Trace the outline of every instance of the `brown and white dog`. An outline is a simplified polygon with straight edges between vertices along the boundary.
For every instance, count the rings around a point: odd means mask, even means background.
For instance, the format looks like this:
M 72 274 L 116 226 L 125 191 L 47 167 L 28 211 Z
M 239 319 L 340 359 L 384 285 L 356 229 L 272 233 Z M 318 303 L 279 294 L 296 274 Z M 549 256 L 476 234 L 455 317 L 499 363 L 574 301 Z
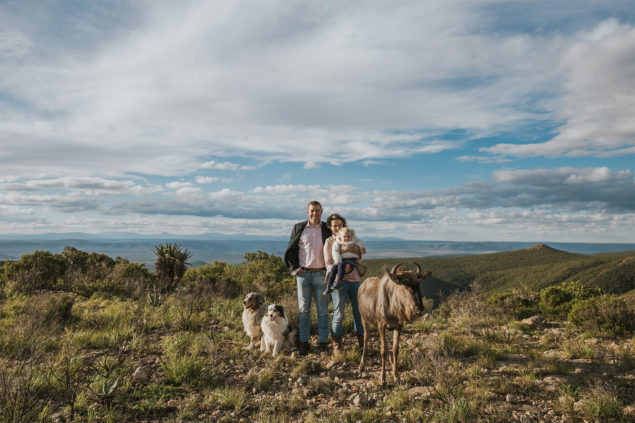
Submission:
M 250 337 L 250 342 L 246 349 L 250 351 L 254 348 L 262 336 L 261 323 L 263 317 L 267 311 L 267 305 L 262 295 L 258 293 L 252 292 L 247 294 L 243 302 L 244 309 L 242 315 L 242 321 L 245 333 Z
M 261 329 L 263 334 L 263 338 L 261 342 L 261 351 L 272 353 L 273 357 L 277 356 L 281 351 L 290 350 L 295 347 L 297 338 L 297 331 L 290 328 L 288 321 L 285 315 L 283 307 L 277 304 L 270 304 L 266 313 L 261 322 Z

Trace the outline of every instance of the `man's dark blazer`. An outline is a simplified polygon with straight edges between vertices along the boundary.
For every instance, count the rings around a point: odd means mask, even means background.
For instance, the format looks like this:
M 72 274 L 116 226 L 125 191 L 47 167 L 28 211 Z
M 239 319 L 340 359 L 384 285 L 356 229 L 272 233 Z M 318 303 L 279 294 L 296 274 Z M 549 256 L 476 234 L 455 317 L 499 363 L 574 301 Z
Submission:
M 293 228 L 285 255 L 285 263 L 290 272 L 292 272 L 299 267 L 299 241 L 302 233 L 308 222 L 308 219 L 307 221 L 296 223 Z M 322 222 L 321 228 L 322 234 L 322 239 L 323 243 L 332 235 L 331 231 L 327 226 L 325 222 Z

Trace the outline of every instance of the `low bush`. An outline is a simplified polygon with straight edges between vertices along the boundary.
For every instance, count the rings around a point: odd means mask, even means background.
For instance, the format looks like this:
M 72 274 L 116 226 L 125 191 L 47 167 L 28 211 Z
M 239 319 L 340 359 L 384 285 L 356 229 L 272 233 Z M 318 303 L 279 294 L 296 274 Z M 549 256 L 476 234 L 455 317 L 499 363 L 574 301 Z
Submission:
M 635 313 L 622 298 L 614 295 L 603 295 L 605 296 L 594 297 L 584 300 L 578 302 L 573 305 L 569 313 L 568 318 L 571 323 L 584 329 L 589 330 L 599 335 L 618 336 L 627 335 L 631 335 L 635 327 Z
M 164 361 L 162 365 L 162 369 L 168 382 L 176 385 L 180 385 L 184 383 L 188 383 L 192 385 L 196 384 L 203 369 L 203 361 L 195 356 L 193 355 L 185 355 L 181 356 L 174 354 L 169 354 L 164 357 Z
M 15 291 L 22 293 L 32 293 L 37 290 L 48 289 L 57 289 L 59 280 L 63 277 L 66 270 L 66 263 L 59 255 L 55 255 L 47 251 L 35 251 L 34 253 L 23 255 L 19 261 L 10 262 L 6 262 L 3 266 L 4 271 L 2 277 L 3 281 L 12 286 Z
M 36 296 L 25 304 L 24 313 L 31 319 L 38 321 L 39 325 L 51 329 L 52 326 L 61 325 L 71 322 L 73 317 L 72 308 L 75 302 L 75 298 L 71 295 L 67 294 L 53 293 L 47 293 Z
M 6 290 L 29 294 L 44 290 L 60 290 L 72 292 L 85 297 L 89 297 L 95 293 L 99 293 L 109 296 L 117 296 L 125 298 L 133 296 L 138 298 L 145 294 L 151 285 L 156 283 L 156 276 L 146 269 L 144 264 L 133 263 L 118 257 L 116 261 L 104 254 L 84 252 L 73 247 L 66 246 L 61 254 L 53 254 L 47 251 L 36 251 L 31 254 L 23 255 L 20 260 L 11 262 L 4 262 L 0 270 L 0 294 L 3 295 Z
M 482 323 L 485 318 L 491 315 L 491 309 L 487 304 L 480 292 L 480 286 L 470 286 L 470 290 L 460 291 L 454 291 L 444 299 L 439 308 L 439 314 L 443 317 L 457 321 L 459 321 L 468 326 L 477 326 Z
M 220 262 L 215 262 L 211 265 L 207 265 L 189 269 L 184 274 L 183 281 L 184 285 L 201 285 L 210 287 L 214 294 L 228 298 L 239 297 L 251 291 L 261 292 L 267 299 L 277 299 L 294 289 L 294 282 L 281 258 L 275 255 L 259 251 L 257 253 L 245 253 L 245 262 L 237 265 Z
M 523 319 L 535 315 L 539 312 L 539 304 L 540 296 L 534 291 L 523 289 L 513 288 L 513 289 L 500 293 L 495 294 L 487 299 L 487 303 L 494 308 L 497 312 L 511 317 L 517 319 Z
M 113 284 L 121 287 L 123 291 L 127 295 L 139 298 L 146 294 L 157 279 L 145 266 L 145 264 L 135 263 L 118 257 L 115 265 L 108 276 L 108 280 Z
M 215 261 L 212 265 L 206 265 L 189 269 L 185 273 L 183 279 L 183 284 L 187 286 L 207 287 L 216 295 L 226 297 L 237 297 L 249 290 L 250 286 L 244 286 L 238 281 L 231 279 L 228 274 L 228 268 L 232 266 L 224 262 Z
M 582 416 L 588 421 L 623 421 L 625 417 L 615 387 L 603 384 L 598 384 L 582 397 Z
M 50 411 L 47 405 L 47 399 L 38 395 L 38 391 L 37 380 L 41 371 L 36 367 L 26 362 L 21 362 L 17 365 L 13 362 L 6 361 L 0 359 L 0 421 L 5 422 L 36 422 L 47 421 Z
M 77 249 L 71 246 L 66 246 L 60 255 L 55 255 L 63 260 L 66 266 L 65 280 L 76 278 L 78 273 L 87 280 L 94 280 L 107 278 L 111 270 L 115 265 L 115 261 L 107 255 L 94 252 L 88 253 Z
M 540 291 L 540 307 L 543 313 L 548 316 L 553 318 L 564 319 L 567 315 L 575 303 L 586 299 L 602 295 L 602 291 L 598 288 L 593 288 L 585 286 L 578 282 L 568 281 L 561 284 L 552 286 L 545 288 Z

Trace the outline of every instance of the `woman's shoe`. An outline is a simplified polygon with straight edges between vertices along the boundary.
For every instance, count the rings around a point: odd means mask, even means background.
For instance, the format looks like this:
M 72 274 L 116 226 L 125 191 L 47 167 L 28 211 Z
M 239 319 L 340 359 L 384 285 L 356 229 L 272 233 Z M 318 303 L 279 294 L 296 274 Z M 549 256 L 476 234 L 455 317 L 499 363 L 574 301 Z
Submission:
M 342 342 L 340 337 L 339 339 L 334 336 L 332 337 L 333 351 L 333 355 L 337 355 L 342 353 Z

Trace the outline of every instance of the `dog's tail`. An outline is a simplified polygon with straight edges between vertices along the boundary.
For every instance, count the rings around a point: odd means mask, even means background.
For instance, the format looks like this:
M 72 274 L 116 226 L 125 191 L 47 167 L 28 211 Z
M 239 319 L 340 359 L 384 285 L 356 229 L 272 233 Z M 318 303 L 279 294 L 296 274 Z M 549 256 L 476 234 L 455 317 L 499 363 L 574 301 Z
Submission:
M 288 327 L 285 336 L 289 344 L 291 349 L 295 349 L 297 346 L 299 335 L 298 331 L 294 328 Z

